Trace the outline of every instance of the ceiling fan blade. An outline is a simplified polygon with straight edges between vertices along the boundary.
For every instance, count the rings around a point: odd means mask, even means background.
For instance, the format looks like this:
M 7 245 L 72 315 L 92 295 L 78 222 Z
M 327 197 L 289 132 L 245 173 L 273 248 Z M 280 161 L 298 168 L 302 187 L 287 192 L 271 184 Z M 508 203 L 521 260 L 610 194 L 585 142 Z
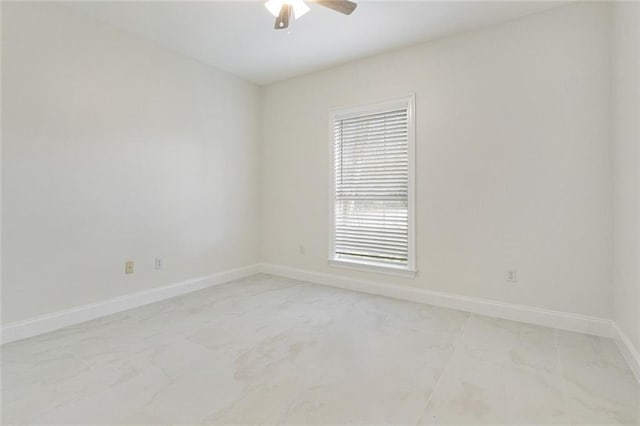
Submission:
M 275 22 L 275 29 L 284 29 L 288 28 L 291 15 L 292 11 L 292 6 L 288 4 L 283 4 L 280 10 L 280 12 Z
M 347 0 L 313 0 L 315 3 L 347 15 L 349 15 L 354 11 L 357 6 L 357 3 Z

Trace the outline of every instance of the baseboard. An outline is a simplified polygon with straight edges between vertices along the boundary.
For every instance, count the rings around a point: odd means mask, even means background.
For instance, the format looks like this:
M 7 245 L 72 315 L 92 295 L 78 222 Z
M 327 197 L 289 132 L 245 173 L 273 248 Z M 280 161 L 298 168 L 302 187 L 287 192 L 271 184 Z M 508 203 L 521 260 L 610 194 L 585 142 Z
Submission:
M 165 286 L 61 311 L 18 322 L 6 324 L 0 328 L 0 340 L 2 344 L 24 339 L 87 321 L 188 293 L 250 276 L 260 272 L 318 284 L 409 301 L 460 310 L 483 315 L 605 337 L 613 337 L 640 383 L 640 354 L 622 330 L 611 320 L 469 297 L 411 287 L 393 285 L 271 264 L 263 263 L 221 272 Z
M 414 287 L 393 285 L 306 270 L 271 264 L 262 263 L 260 267 L 260 272 L 324 285 L 415 302 L 465 311 L 478 314 L 582 333 L 606 337 L 613 337 L 613 322 L 607 319 L 549 310 L 488 300 L 432 291 Z
M 6 324 L 0 328 L 0 339 L 3 344 L 27 338 L 66 327 L 94 319 L 177 296 L 253 275 L 259 272 L 259 265 L 252 265 L 184 281 L 161 287 L 118 297 L 100 302 L 64 310 L 22 321 Z
M 615 322 L 613 325 L 615 335 L 614 338 L 620 350 L 635 376 L 638 382 L 640 383 L 640 353 L 633 345 L 628 337 Z

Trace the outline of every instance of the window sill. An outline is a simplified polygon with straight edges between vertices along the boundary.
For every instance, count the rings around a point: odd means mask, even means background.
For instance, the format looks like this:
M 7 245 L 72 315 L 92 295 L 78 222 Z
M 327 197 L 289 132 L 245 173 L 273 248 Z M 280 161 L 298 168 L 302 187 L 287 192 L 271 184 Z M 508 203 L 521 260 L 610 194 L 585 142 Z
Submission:
M 398 267 L 390 265 L 372 262 L 358 261 L 342 259 L 329 259 L 329 265 L 334 267 L 369 272 L 374 272 L 383 274 L 403 277 L 408 278 L 412 278 L 416 276 L 416 271 L 405 267 L 399 266 Z

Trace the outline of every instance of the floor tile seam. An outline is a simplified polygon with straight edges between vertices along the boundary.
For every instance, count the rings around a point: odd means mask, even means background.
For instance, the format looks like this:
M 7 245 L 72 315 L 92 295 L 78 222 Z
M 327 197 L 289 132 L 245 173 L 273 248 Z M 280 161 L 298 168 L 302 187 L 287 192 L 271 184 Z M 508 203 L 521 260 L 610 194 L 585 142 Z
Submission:
M 560 347 L 558 341 L 558 330 L 554 328 L 554 339 L 556 354 L 557 361 L 558 365 L 562 391 L 563 399 L 563 404 L 565 412 L 570 421 L 571 425 L 574 423 L 571 420 L 571 413 L 569 413 L 566 387 L 564 371 L 563 365 L 560 352 Z
M 431 392 L 424 405 L 424 408 L 420 417 L 416 425 L 422 424 L 424 415 L 427 408 L 432 399 L 439 387 L 444 377 L 447 373 L 454 359 L 457 352 L 461 349 L 458 341 L 463 340 L 467 331 L 467 327 L 472 318 L 474 314 L 470 313 L 467 317 L 462 326 L 462 332 L 453 342 L 453 351 L 443 367 L 441 372 Z

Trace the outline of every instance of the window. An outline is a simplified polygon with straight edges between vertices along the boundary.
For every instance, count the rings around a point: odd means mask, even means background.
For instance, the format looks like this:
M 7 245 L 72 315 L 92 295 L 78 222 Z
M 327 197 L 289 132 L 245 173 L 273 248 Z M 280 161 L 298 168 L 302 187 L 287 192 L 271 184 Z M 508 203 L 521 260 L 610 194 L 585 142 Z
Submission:
M 414 96 L 364 107 L 334 110 L 331 114 L 331 135 L 333 151 L 332 184 L 332 196 L 333 200 L 330 257 L 330 262 L 334 265 L 393 271 L 412 274 L 415 268 L 414 255 L 414 150 Z

